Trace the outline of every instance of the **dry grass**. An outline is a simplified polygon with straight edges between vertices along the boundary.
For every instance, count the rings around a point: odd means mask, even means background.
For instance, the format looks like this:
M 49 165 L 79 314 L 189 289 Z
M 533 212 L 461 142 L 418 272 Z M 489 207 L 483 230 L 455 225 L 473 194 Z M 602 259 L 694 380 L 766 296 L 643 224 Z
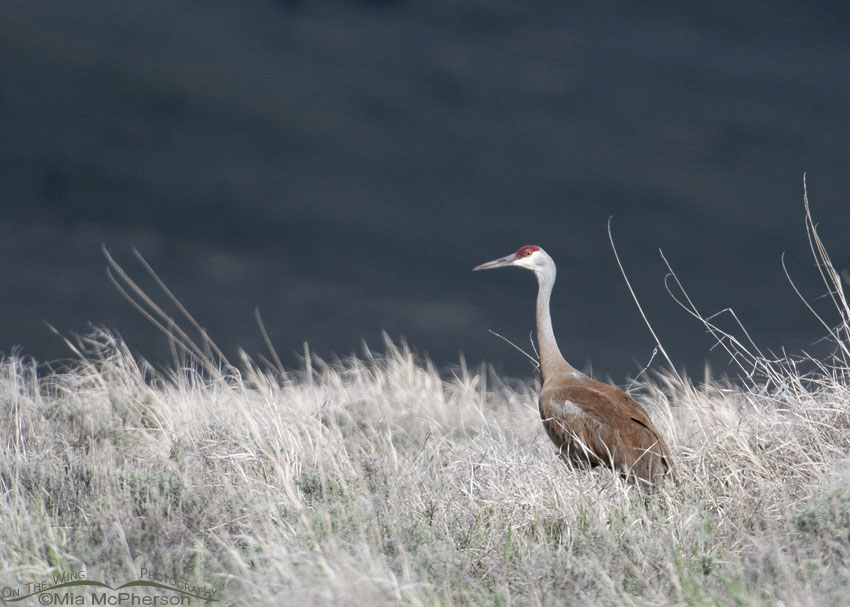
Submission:
M 850 527 L 847 448 L 850 437 L 850 388 L 844 383 L 821 380 L 786 399 L 780 391 L 758 393 L 731 386 L 695 386 L 667 376 L 643 384 L 643 400 L 672 442 L 682 483 L 647 501 L 609 472 L 577 472 L 560 463 L 540 428 L 532 386 L 502 384 L 482 373 L 459 369 L 447 380 L 404 348 L 388 344 L 386 353 L 316 367 L 312 377 L 264 372 L 247 363 L 242 372 L 212 379 L 186 369 L 164 378 L 137 364 L 120 343 L 99 332 L 97 353 L 69 369 L 42 375 L 32 362 L 9 357 L 0 366 L 2 421 L 0 564 L 4 584 L 48 577 L 53 571 L 87 569 L 89 578 L 117 584 L 137 576 L 140 567 L 171 572 L 189 580 L 213 585 L 227 604 L 561 604 L 575 601 L 584 604 L 842 604 L 847 599 Z
M 85 569 L 88 578 L 114 584 L 137 578 L 141 567 L 173 574 L 192 583 L 215 587 L 224 604 L 601 605 L 844 605 L 850 588 L 850 471 L 850 380 L 840 346 L 836 358 L 803 374 L 799 364 L 752 354 L 724 333 L 719 337 L 748 371 L 740 381 L 698 384 L 674 374 L 661 374 L 638 385 L 637 395 L 667 437 L 677 460 L 680 482 L 647 499 L 607 471 L 574 471 L 558 460 L 539 423 L 534 386 L 519 382 L 508 384 L 484 370 L 457 369 L 440 373 L 404 347 L 387 342 L 386 352 L 326 364 L 313 358 L 305 371 L 287 372 L 244 359 L 237 368 L 208 353 L 161 373 L 134 359 L 124 344 L 101 330 L 80 343 L 77 363 L 55 371 L 13 356 L 0 363 L 0 586 L 19 587 L 25 582 Z M 840 326 L 833 335 L 845 345 Z

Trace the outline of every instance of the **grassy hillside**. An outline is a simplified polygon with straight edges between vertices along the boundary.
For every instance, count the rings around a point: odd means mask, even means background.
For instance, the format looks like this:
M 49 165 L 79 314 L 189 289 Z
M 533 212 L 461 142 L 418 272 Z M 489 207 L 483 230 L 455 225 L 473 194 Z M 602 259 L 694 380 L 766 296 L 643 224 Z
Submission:
M 558 460 L 539 425 L 533 389 L 461 368 L 447 380 L 404 348 L 388 344 L 386 353 L 318 367 L 311 376 L 262 373 L 252 367 L 210 380 L 186 369 L 161 377 L 133 360 L 122 345 L 103 333 L 96 336 L 101 355 L 51 374 L 25 360 L 7 358 L 0 368 L 2 419 L 0 566 L 4 585 L 15 588 L 60 572 L 86 571 L 88 578 L 115 585 L 137 578 L 142 567 L 216 589 L 225 604 L 560 604 L 574 600 L 587 604 L 843 604 L 848 592 L 850 515 L 847 449 L 850 432 L 850 389 L 845 381 L 788 382 L 765 390 L 694 384 L 665 377 L 640 385 L 652 415 L 669 438 L 678 460 L 681 484 L 648 501 L 609 473 L 573 471 Z
M 607 471 L 575 471 L 558 460 L 539 423 L 534 385 L 505 381 L 484 370 L 457 369 L 440 372 L 402 346 L 387 342 L 386 351 L 326 364 L 308 357 L 298 372 L 244 360 L 237 366 L 225 364 L 211 344 L 162 373 L 133 358 L 124 344 L 102 330 L 79 342 L 77 362 L 55 370 L 15 356 L 0 361 L 0 594 L 10 604 L 47 604 L 39 596 L 11 602 L 55 575 L 78 576 L 116 586 L 139 578 L 142 568 L 172 577 L 175 583 L 213 589 L 221 604 L 602 605 L 844 605 L 850 588 L 850 387 L 847 349 L 847 308 L 838 279 L 810 223 L 813 246 L 843 322 L 831 331 L 838 356 L 827 362 L 767 358 L 728 335 L 718 335 L 742 369 L 740 381 L 693 381 L 668 372 L 630 385 L 669 441 L 681 480 L 648 499 Z M 138 587 L 137 593 L 166 596 L 156 589 Z M 194 349 L 179 333 L 177 343 Z

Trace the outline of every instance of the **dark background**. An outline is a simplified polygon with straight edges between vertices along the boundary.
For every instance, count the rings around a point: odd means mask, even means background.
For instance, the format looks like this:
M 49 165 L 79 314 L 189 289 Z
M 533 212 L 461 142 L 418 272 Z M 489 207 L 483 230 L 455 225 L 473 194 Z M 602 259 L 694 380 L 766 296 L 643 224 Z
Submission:
M 665 292 L 661 247 L 705 314 L 732 306 L 762 347 L 817 350 L 824 331 L 796 298 L 782 273 L 781 252 L 807 295 L 823 295 L 808 249 L 803 220 L 803 172 L 822 234 L 838 267 L 850 266 L 850 13 L 847 2 L 599 2 L 583 4 L 503 0 L 315 1 L 11 1 L 3 2 L 0 32 L 0 351 L 20 350 L 45 361 L 70 355 L 42 320 L 67 333 L 88 331 L 88 322 L 116 329 L 143 357 L 168 362 L 167 342 L 123 300 L 105 278 L 101 243 L 139 277 L 130 247 L 140 250 L 229 355 L 240 345 L 253 355 L 265 351 L 252 314 L 257 305 L 287 366 L 297 365 L 304 340 L 323 358 L 356 352 L 362 339 L 380 350 L 382 329 L 443 366 L 457 362 L 461 351 L 470 362 L 493 361 L 505 373 L 527 377 L 532 372 L 522 356 L 487 332 L 491 328 L 525 346 L 534 322 L 535 282 L 530 274 L 514 269 L 472 274 L 471 267 L 531 243 L 545 247 L 559 265 L 552 312 L 562 351 L 574 364 L 620 382 L 648 362 L 654 345 L 619 275 L 605 229 L 610 215 L 620 255 L 648 315 L 675 363 L 700 376 L 706 358 L 722 374 L 727 360 L 710 352 L 711 339 Z

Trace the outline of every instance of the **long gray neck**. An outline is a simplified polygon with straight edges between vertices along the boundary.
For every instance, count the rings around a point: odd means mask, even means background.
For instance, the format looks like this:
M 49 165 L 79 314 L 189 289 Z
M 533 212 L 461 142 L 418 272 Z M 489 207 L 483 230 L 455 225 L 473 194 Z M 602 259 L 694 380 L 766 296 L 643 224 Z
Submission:
M 544 381 L 558 371 L 575 371 L 573 367 L 566 362 L 559 349 L 553 331 L 550 310 L 550 299 L 555 280 L 554 263 L 550 271 L 537 273 L 539 286 L 536 311 L 538 343 L 541 367 L 541 373 Z

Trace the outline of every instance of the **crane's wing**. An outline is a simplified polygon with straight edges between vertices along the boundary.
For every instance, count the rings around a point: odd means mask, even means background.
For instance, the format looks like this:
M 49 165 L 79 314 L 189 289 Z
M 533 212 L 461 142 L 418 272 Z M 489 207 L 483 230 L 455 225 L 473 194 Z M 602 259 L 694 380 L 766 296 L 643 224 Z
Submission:
M 561 386 L 543 388 L 539 402 L 540 412 L 547 432 L 562 454 L 575 463 L 602 464 L 615 469 L 625 476 L 653 484 L 672 471 L 673 467 L 668 447 L 647 414 L 637 402 L 620 389 L 588 378 L 572 381 L 564 381 Z

